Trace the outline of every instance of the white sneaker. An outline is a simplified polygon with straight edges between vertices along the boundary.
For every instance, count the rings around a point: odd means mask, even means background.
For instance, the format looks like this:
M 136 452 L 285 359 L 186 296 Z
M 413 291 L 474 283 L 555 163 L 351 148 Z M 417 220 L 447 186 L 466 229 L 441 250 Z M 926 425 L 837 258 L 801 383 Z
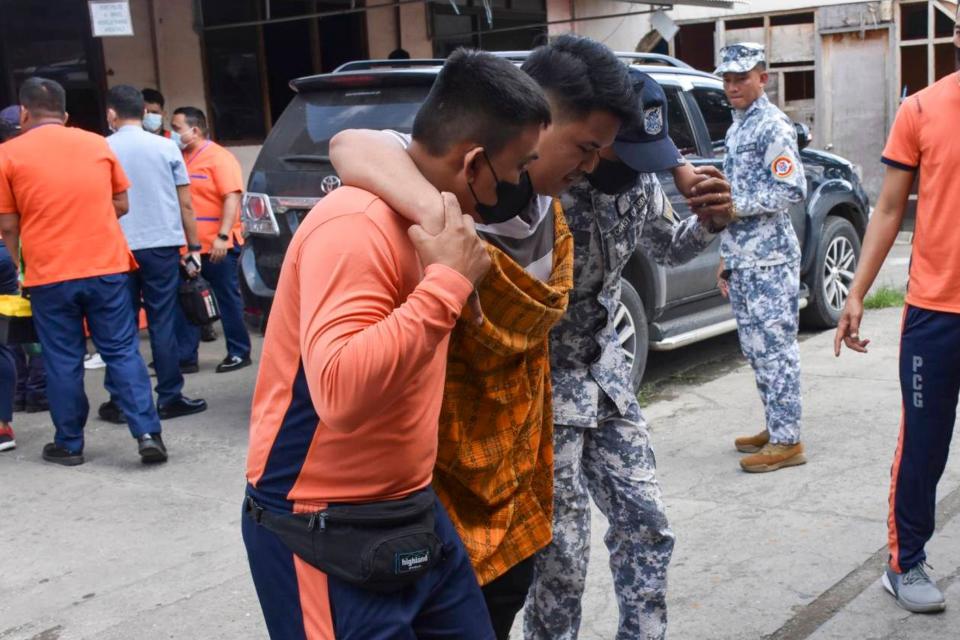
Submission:
M 91 355 L 85 356 L 84 361 L 84 369 L 91 370 L 103 368 L 106 366 L 99 353 L 98 352 Z

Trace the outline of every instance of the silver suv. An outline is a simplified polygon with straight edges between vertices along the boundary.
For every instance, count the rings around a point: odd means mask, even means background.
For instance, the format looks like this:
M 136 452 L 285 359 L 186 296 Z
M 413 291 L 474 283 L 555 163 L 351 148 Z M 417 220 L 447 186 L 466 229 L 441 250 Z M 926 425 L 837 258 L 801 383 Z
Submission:
M 391 129 L 408 132 L 443 60 L 411 60 L 407 61 L 362 61 L 345 64 L 333 73 L 294 79 L 290 85 L 297 93 L 265 141 L 252 172 L 241 213 L 249 237 L 241 258 L 242 286 L 248 307 L 261 309 L 265 323 L 285 251 L 296 228 L 315 203 L 340 184 L 328 158 L 329 139 L 346 128 Z M 811 138 L 805 126 L 796 125 L 808 186 L 807 202 L 795 205 L 790 213 L 803 250 L 801 320 L 810 327 L 835 327 L 859 258 L 860 246 L 869 216 L 869 202 L 860 182 L 859 169 L 839 156 L 807 148 Z M 632 366 L 632 382 L 639 389 L 649 349 L 668 351 L 736 329 L 730 306 L 716 288 L 718 241 L 689 263 L 675 267 L 662 267 L 639 249 L 624 272 L 622 301 L 616 319 L 621 344 Z M 733 119 L 719 79 L 671 57 L 653 54 L 619 54 L 623 60 L 655 78 L 666 92 L 671 137 L 690 163 L 721 166 L 725 152 L 724 137 Z M 667 172 L 659 178 L 679 217 L 692 215 Z M 526 57 L 525 51 L 498 54 L 520 62 Z

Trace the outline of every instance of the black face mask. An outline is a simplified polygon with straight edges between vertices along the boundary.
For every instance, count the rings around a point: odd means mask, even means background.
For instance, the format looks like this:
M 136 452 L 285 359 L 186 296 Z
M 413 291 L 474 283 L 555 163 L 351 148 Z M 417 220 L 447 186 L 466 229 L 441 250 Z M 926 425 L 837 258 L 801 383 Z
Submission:
M 493 205 L 487 205 L 480 202 L 473 189 L 472 184 L 467 184 L 476 202 L 475 208 L 484 224 L 495 224 L 504 222 L 516 216 L 527 207 L 533 196 L 533 189 L 528 172 L 522 172 L 518 184 L 500 180 L 497 175 L 488 157 L 484 151 L 483 155 L 496 182 L 497 202 Z
M 625 163 L 618 161 L 611 161 L 600 157 L 598 165 L 594 171 L 586 176 L 589 183 L 596 189 L 608 195 L 616 195 L 622 193 L 635 185 L 640 174 Z

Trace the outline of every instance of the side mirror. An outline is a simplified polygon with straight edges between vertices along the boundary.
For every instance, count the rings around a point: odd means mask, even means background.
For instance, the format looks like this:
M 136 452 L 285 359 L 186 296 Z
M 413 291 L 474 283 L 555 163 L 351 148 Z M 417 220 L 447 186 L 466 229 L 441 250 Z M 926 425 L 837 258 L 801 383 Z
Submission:
M 803 123 L 797 122 L 793 122 L 796 132 L 798 149 L 802 150 L 806 148 L 811 144 L 813 136 L 811 134 L 809 126 Z

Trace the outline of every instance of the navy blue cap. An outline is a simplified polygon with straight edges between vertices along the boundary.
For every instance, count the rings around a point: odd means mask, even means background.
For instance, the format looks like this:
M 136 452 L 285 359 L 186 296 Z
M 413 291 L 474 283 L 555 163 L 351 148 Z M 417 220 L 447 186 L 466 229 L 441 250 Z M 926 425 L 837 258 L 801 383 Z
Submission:
M 652 77 L 633 68 L 629 69 L 637 95 L 637 113 L 634 121 L 621 128 L 613 146 L 613 150 L 621 160 L 636 171 L 647 173 L 667 170 L 684 164 L 685 160 L 669 136 L 666 95 L 661 87 Z

